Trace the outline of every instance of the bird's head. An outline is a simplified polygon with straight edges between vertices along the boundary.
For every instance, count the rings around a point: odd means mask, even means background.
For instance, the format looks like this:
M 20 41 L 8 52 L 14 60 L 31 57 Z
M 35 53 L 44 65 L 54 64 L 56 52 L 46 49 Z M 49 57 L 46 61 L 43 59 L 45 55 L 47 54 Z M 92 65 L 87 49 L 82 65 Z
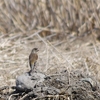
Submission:
M 39 51 L 38 48 L 33 48 L 31 53 L 37 53 Z

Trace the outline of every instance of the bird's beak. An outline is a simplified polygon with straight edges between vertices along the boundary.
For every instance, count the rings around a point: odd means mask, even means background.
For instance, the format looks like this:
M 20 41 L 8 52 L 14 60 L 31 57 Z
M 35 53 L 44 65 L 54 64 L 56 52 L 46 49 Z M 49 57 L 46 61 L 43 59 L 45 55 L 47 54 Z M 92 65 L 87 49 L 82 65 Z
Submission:
M 39 51 L 37 48 L 37 53 Z

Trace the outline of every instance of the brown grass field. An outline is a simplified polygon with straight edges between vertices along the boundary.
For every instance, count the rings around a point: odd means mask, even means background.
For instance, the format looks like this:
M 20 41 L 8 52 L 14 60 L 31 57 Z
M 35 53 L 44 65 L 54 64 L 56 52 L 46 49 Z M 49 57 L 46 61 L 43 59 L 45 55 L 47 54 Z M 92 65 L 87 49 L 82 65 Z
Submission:
M 11 86 L 15 85 L 15 81 L 17 76 L 30 70 L 29 64 L 28 61 L 29 55 L 32 49 L 32 48 L 36 47 L 39 48 L 39 58 L 37 64 L 37 70 L 46 74 L 47 75 L 51 75 L 61 71 L 66 70 L 70 73 L 73 72 L 81 72 L 81 73 L 93 78 L 98 84 L 100 86 L 100 0 L 25 0 L 0 0 L 0 87 L 7 86 Z M 100 87 L 99 88 L 98 92 L 99 90 L 100 92 Z M 94 100 L 98 100 L 100 99 L 96 99 Z

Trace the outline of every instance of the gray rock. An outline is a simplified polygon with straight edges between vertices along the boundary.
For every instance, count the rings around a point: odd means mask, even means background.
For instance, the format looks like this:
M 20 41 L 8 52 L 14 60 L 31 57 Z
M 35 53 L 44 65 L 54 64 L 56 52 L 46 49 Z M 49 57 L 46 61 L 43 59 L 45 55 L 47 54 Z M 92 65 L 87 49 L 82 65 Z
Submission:
M 36 85 L 44 81 L 45 75 L 41 73 L 35 72 L 31 74 L 33 75 L 31 75 L 27 72 L 17 77 L 16 81 L 16 85 L 17 89 L 22 91 L 29 90 L 33 90 Z

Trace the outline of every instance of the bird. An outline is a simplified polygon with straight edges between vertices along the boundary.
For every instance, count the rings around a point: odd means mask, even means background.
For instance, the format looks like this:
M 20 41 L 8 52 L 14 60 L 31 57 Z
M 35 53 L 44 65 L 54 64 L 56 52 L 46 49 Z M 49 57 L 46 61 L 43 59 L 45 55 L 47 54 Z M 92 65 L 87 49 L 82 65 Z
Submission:
M 38 56 L 37 52 L 39 51 L 38 48 L 33 48 L 29 56 L 29 63 L 31 70 L 31 72 L 33 72 L 36 65 L 37 59 L 38 61 Z

